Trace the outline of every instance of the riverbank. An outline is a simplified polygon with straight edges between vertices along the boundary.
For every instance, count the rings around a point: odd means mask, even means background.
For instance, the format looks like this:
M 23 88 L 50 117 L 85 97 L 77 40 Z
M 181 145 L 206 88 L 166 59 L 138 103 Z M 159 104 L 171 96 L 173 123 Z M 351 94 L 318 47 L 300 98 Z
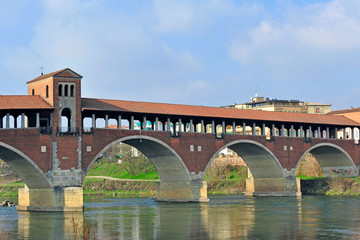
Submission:
M 116 197 L 125 197 L 129 196 L 146 197 L 152 197 L 156 196 L 156 184 L 157 180 L 120 179 L 103 176 L 92 176 L 86 178 L 83 184 L 85 196 L 104 195 Z M 301 179 L 301 190 L 303 195 L 330 195 L 334 196 L 339 195 L 360 195 L 360 177 L 355 178 L 327 178 L 305 179 Z M 207 181 L 209 195 L 226 194 L 242 194 L 245 190 L 245 179 L 239 179 L 235 180 Z M 16 183 L 0 184 L 0 200 L 12 199 L 17 197 L 18 189 L 24 187 L 24 182 L 14 182 Z

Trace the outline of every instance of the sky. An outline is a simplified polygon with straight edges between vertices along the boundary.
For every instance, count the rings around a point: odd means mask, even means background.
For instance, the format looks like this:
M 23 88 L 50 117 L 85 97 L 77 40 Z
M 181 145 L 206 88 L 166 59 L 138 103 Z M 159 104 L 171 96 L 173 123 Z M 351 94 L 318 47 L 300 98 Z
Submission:
M 311 1 L 301 0 L 257 1 L 223 0 L 196 0 L 173 1 L 163 0 L 143 1 L 113 0 L 0 0 L 0 95 L 27 95 L 26 82 L 39 76 L 43 65 L 44 74 L 68 67 L 82 76 L 82 97 L 213 106 L 219 106 L 248 102 L 257 92 L 259 96 L 280 99 L 293 99 L 309 102 L 332 104 L 332 110 L 359 107 L 360 83 L 360 0 Z

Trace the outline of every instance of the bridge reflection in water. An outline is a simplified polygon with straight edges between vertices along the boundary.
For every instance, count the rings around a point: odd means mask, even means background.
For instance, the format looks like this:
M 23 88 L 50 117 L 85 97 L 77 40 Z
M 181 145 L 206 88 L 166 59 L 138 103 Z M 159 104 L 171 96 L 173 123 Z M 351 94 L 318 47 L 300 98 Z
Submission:
M 312 239 L 320 237 L 326 239 L 357 239 L 360 235 L 360 213 L 359 209 L 360 199 L 356 197 L 336 197 L 312 196 L 300 198 L 248 198 L 236 196 L 218 196 L 211 199 L 210 203 L 195 204 L 171 203 L 156 203 L 148 199 L 96 199 L 102 202 L 91 202 L 86 204 L 86 213 L 88 221 L 95 229 L 97 239 L 247 239 Z M 6 236 L 22 239 L 60 239 L 71 238 L 73 231 L 72 218 L 83 227 L 83 213 L 59 213 L 17 212 L 13 211 L 9 214 L 17 215 L 17 228 L 10 227 L 0 230 L 4 232 Z M 2 215 L 0 219 L 1 224 L 8 220 Z

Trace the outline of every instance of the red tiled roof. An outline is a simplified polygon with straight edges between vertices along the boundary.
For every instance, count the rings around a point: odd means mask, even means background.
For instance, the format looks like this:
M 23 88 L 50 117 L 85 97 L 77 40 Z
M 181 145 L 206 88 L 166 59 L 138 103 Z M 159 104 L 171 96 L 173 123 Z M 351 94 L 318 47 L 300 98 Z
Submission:
M 82 110 L 107 111 L 113 111 L 126 112 L 171 115 L 184 116 L 204 117 L 217 118 L 240 119 L 266 121 L 287 122 L 317 124 L 325 124 L 347 126 L 360 126 L 358 123 L 344 116 L 297 113 L 277 112 L 254 110 L 240 109 L 236 109 L 216 107 L 195 106 L 189 105 L 170 104 L 128 101 L 116 100 L 98 99 L 82 98 Z
M 43 75 L 40 76 L 34 79 L 27 82 L 27 84 L 38 81 L 39 80 L 54 76 L 61 73 L 66 71 L 67 70 L 71 71 L 72 72 L 81 77 L 81 76 L 70 69 L 68 68 L 64 68 L 66 69 L 63 69 L 50 73 Z M 65 74 L 66 77 L 72 77 L 72 75 L 70 74 Z
M 330 112 L 327 114 L 330 115 L 340 114 L 347 113 L 356 112 L 360 112 L 360 107 L 358 108 L 354 108 L 342 110 L 338 110 Z
M 0 110 L 17 109 L 53 109 L 53 107 L 39 96 L 35 95 L 19 95 L 21 96 L 12 95 L 0 96 Z

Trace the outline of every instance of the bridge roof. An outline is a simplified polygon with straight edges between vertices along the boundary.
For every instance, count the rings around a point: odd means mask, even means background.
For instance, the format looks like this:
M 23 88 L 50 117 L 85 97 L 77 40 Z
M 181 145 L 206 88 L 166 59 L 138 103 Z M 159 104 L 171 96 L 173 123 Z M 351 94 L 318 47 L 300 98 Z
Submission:
M 7 110 L 26 109 L 53 109 L 53 107 L 43 99 L 39 96 L 35 95 L 2 95 L 4 96 L 0 96 L 0 110 Z
M 316 124 L 347 126 L 360 126 L 360 124 L 346 117 L 337 115 L 324 115 L 301 113 L 275 112 L 267 111 L 239 109 L 200 106 L 173 104 L 157 103 L 130 101 L 116 100 L 100 99 L 82 98 L 82 106 L 83 110 L 104 111 L 112 111 L 134 113 L 142 113 L 160 115 L 191 116 L 198 117 L 215 118 L 238 119 L 262 121 L 270 121 L 274 122 Z

